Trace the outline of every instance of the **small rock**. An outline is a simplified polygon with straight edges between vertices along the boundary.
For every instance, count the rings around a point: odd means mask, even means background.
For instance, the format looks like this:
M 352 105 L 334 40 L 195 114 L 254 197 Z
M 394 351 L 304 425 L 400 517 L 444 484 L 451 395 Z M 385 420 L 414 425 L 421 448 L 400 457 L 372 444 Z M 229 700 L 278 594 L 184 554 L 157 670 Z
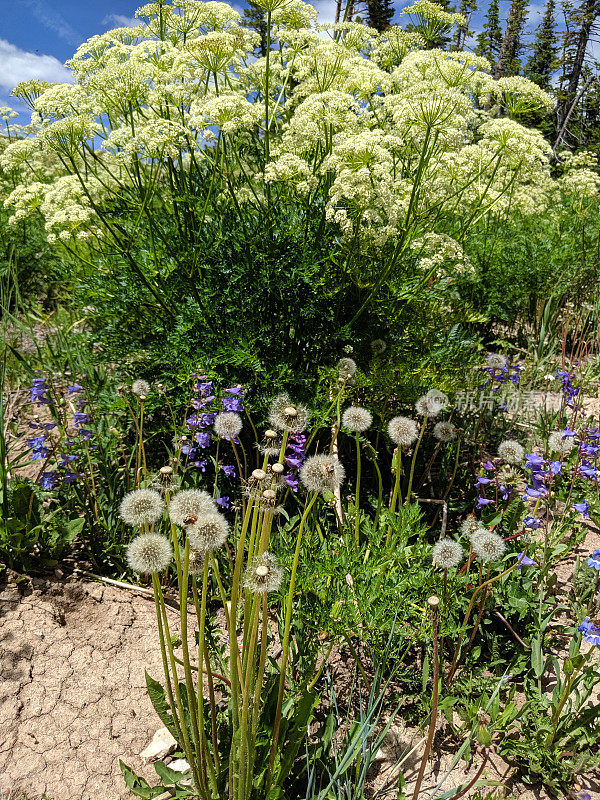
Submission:
M 55 578 L 60 579 L 61 579 L 64 577 L 64 573 L 63 571 L 59 569 L 55 569 L 54 572 L 54 574 Z
M 174 751 L 177 745 L 177 742 L 167 728 L 160 728 L 154 735 L 149 745 L 140 753 L 140 757 L 146 762 L 156 760 L 160 760 L 170 753 Z
M 185 759 L 179 758 L 181 759 L 176 759 L 171 762 L 169 766 L 170 769 L 176 772 L 184 773 L 190 770 L 190 765 Z

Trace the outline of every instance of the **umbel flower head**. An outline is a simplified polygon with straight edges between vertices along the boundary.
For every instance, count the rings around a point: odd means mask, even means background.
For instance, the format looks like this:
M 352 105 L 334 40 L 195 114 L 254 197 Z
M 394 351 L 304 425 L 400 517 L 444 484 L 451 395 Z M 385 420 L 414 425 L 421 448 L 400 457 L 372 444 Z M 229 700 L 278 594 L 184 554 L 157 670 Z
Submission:
M 401 416 L 396 416 L 388 423 L 388 433 L 393 443 L 400 447 L 408 447 L 414 443 L 418 437 L 418 429 L 417 425 L 412 419 Z
M 159 493 L 151 489 L 141 488 L 130 492 L 124 497 L 120 505 L 120 517 L 127 525 L 143 527 L 145 525 L 149 525 L 157 521 L 162 514 L 164 505 L 163 501 Z
M 455 426 L 450 421 L 441 421 L 436 423 L 433 430 L 433 436 L 441 442 L 450 442 L 456 438 L 457 434 Z
M 576 443 L 570 437 L 564 438 L 562 432 L 558 431 L 553 431 L 548 438 L 548 444 L 551 453 L 557 453 L 561 455 L 566 455 L 572 450 Z
M 144 533 L 135 537 L 127 548 L 127 560 L 130 567 L 134 572 L 144 574 L 152 574 L 165 570 L 171 562 L 172 550 L 169 540 L 163 535 L 155 533 Z
M 144 398 L 148 396 L 151 390 L 150 384 L 146 380 L 138 379 L 133 382 L 132 387 L 132 392 L 138 396 Z
M 497 561 L 504 555 L 506 548 L 504 541 L 500 536 L 486 529 L 482 528 L 473 534 L 471 539 L 474 550 L 476 554 L 482 561 L 489 562 Z
M 190 524 L 194 521 L 192 517 L 199 517 L 206 514 L 215 513 L 215 508 L 212 498 L 207 492 L 196 489 L 187 489 L 176 493 L 171 499 L 169 509 L 169 515 L 172 522 L 176 525 L 183 527 Z
M 514 466 L 522 463 L 524 456 L 524 449 L 519 442 L 512 440 L 504 440 L 498 447 L 498 455 L 509 464 Z
M 351 379 L 355 376 L 357 369 L 357 364 L 353 359 L 346 357 L 339 359 L 338 366 L 338 376 L 340 381 L 345 382 Z
M 432 557 L 435 565 L 443 569 L 455 568 L 461 563 L 463 556 L 463 549 L 459 543 L 448 537 L 439 540 L 434 546 Z
M 283 576 L 283 570 L 279 567 L 278 562 L 275 556 L 266 550 L 262 555 L 253 559 L 247 569 L 244 580 L 244 587 L 256 594 L 264 594 L 278 590 L 281 584 Z
M 342 424 L 349 430 L 357 433 L 361 433 L 367 430 L 372 425 L 372 414 L 366 409 L 356 406 L 352 406 L 345 410 L 342 416 Z
M 201 553 L 211 552 L 222 547 L 226 540 L 229 532 L 229 526 L 226 519 L 220 514 L 213 510 L 212 512 L 200 516 L 192 523 L 186 526 L 185 531 L 191 548 Z
M 309 413 L 305 406 L 293 403 L 287 394 L 282 393 L 276 396 L 271 403 L 268 417 L 271 424 L 278 430 L 286 431 L 290 433 L 300 433 L 305 430 L 308 422 Z
M 309 457 L 304 463 L 300 471 L 300 479 L 302 483 L 309 492 L 322 492 L 329 491 L 333 492 L 340 487 L 344 480 L 345 476 L 345 472 L 344 468 L 337 458 L 330 455 L 320 454 Z
M 222 412 L 216 415 L 214 423 L 214 431 L 220 438 L 227 439 L 234 439 L 238 436 L 242 429 L 242 420 L 239 414 L 232 412 Z

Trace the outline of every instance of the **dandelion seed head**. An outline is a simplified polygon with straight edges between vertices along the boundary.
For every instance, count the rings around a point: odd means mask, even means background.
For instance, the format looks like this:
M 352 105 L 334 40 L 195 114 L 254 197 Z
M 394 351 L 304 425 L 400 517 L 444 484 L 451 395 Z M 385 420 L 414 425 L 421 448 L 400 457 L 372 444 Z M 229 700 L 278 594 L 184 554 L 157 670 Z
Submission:
M 145 533 L 137 536 L 132 540 L 127 549 L 127 560 L 130 567 L 134 572 L 142 574 L 153 574 L 165 570 L 171 562 L 172 550 L 169 540 L 163 535 L 155 533 Z
M 482 528 L 472 535 L 471 540 L 475 553 L 483 562 L 493 562 L 499 560 L 504 555 L 506 548 L 504 541 L 499 535 Z
M 438 541 L 433 548 L 432 558 L 435 565 L 443 569 L 448 569 L 457 567 L 461 563 L 463 556 L 463 549 L 459 543 L 448 537 Z
M 188 570 L 190 575 L 197 575 L 203 572 L 204 564 L 205 552 L 203 552 L 190 548 L 189 557 L 189 565 Z
M 509 464 L 514 466 L 522 463 L 525 454 L 524 449 L 519 442 L 512 440 L 504 440 L 498 447 L 498 455 Z
M 364 432 L 371 426 L 373 418 L 371 412 L 361 407 L 355 406 L 351 406 L 345 410 L 342 416 L 342 424 L 349 430 L 353 432 L 360 433 Z
M 487 366 L 494 370 L 501 369 L 505 369 L 507 362 L 507 358 L 503 355 L 495 353 L 490 353 L 486 358 Z
M 388 423 L 388 434 L 393 443 L 400 447 L 408 447 L 414 443 L 418 437 L 418 427 L 414 420 L 401 416 L 396 416 Z
M 381 339 L 374 339 L 371 343 L 371 348 L 374 355 L 381 355 L 387 349 L 387 345 L 385 341 Z
M 151 390 L 150 384 L 146 380 L 138 379 L 133 382 L 131 389 L 133 393 L 140 397 L 144 398 L 148 396 Z
M 555 431 L 549 434 L 548 441 L 549 448 L 552 453 L 557 453 L 561 455 L 566 455 L 572 450 L 575 445 L 575 443 L 571 437 L 564 439 L 561 431 Z
M 340 359 L 337 366 L 338 368 L 338 376 L 341 381 L 345 382 L 355 376 L 357 369 L 357 364 L 353 359 L 346 357 Z
M 417 400 L 415 407 L 416 412 L 421 416 L 432 418 L 436 417 L 443 410 L 444 405 L 437 396 L 424 395 Z
M 145 525 L 149 525 L 157 521 L 162 514 L 164 505 L 160 494 L 152 489 L 142 488 L 130 492 L 124 497 L 120 505 L 120 518 L 128 525 L 141 527 Z
M 457 434 L 455 426 L 451 422 L 445 421 L 441 421 L 436 423 L 433 430 L 433 436 L 441 442 L 449 442 L 456 439 Z
M 178 492 L 171 498 L 169 509 L 169 515 L 172 522 L 180 527 L 184 527 L 189 516 L 196 517 L 207 514 L 214 513 L 214 504 L 212 498 L 207 492 L 196 489 L 188 489 Z
M 309 492 L 320 492 L 329 491 L 334 492 L 340 487 L 344 480 L 345 476 L 345 471 L 343 466 L 337 459 L 330 455 L 320 454 L 309 457 L 303 464 L 300 471 L 300 479 L 302 483 Z
M 474 534 L 482 528 L 481 523 L 473 516 L 468 516 L 461 524 L 459 529 L 463 535 L 470 539 L 471 539 Z
M 253 593 L 262 595 L 268 593 L 279 590 L 283 577 L 283 571 L 279 565 L 275 556 L 266 550 L 262 555 L 253 559 L 246 572 L 244 580 L 244 587 Z
M 268 419 L 276 430 L 286 431 L 292 433 L 300 433 L 305 430 L 308 422 L 309 413 L 305 406 L 293 403 L 287 394 L 279 394 L 271 402 Z
M 239 414 L 232 412 L 222 412 L 216 415 L 213 427 L 215 432 L 220 438 L 229 439 L 235 439 L 240 433 L 242 429 L 242 420 Z
M 199 516 L 192 524 L 185 526 L 186 536 L 192 549 L 204 554 L 218 549 L 222 547 L 227 539 L 229 531 L 229 526 L 226 519 L 216 511 Z

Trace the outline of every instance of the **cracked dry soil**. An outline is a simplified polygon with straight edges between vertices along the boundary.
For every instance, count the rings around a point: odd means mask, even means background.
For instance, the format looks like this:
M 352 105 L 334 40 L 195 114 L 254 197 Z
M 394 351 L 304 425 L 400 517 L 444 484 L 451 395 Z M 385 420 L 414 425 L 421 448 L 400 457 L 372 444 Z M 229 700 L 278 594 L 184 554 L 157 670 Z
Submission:
M 73 583 L 35 579 L 32 586 L 23 592 L 14 583 L 3 586 L 0 596 L 0 797 L 20 798 L 20 791 L 30 800 L 37 800 L 45 794 L 49 800 L 118 800 L 129 797 L 119 767 L 120 758 L 154 783 L 156 776 L 152 765 L 144 766 L 139 755 L 161 724 L 146 693 L 144 669 L 159 680 L 162 673 L 160 651 L 155 642 L 154 603 L 136 594 L 92 582 Z

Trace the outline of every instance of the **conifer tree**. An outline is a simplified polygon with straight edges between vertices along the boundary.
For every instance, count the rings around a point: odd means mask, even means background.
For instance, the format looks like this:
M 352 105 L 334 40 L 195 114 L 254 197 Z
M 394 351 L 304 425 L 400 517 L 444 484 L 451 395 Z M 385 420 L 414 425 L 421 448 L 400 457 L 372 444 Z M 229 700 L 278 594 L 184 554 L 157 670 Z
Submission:
M 458 27 L 453 40 L 457 50 L 461 50 L 464 49 L 468 39 L 471 38 L 472 34 L 469 29 L 471 18 L 477 8 L 477 0 L 461 0 L 458 10 L 458 12 L 465 17 L 466 23 L 464 27 Z
M 394 8 L 392 0 L 367 0 L 367 24 L 373 28 L 380 32 L 390 26 L 394 13 Z
M 503 39 L 502 29 L 500 22 L 499 0 L 490 0 L 490 4 L 485 19 L 483 26 L 483 31 L 477 36 L 476 54 L 486 58 L 494 65 L 499 54 Z
M 525 70 L 526 76 L 545 89 L 549 88 L 551 76 L 557 65 L 558 47 L 557 26 L 555 16 L 555 0 L 548 0 L 541 22 L 536 29 L 536 33 L 531 54 L 527 62 Z
M 521 67 L 519 60 L 519 55 L 522 49 L 521 40 L 527 14 L 528 0 L 512 0 L 505 33 L 495 67 L 494 77 L 499 78 L 508 75 L 518 74 Z
M 265 10 L 260 7 L 252 0 L 247 0 L 247 4 L 243 11 L 242 24 L 258 33 L 260 37 L 260 41 L 255 50 L 255 56 L 266 56 L 267 43 L 266 32 L 267 32 L 266 15 Z

